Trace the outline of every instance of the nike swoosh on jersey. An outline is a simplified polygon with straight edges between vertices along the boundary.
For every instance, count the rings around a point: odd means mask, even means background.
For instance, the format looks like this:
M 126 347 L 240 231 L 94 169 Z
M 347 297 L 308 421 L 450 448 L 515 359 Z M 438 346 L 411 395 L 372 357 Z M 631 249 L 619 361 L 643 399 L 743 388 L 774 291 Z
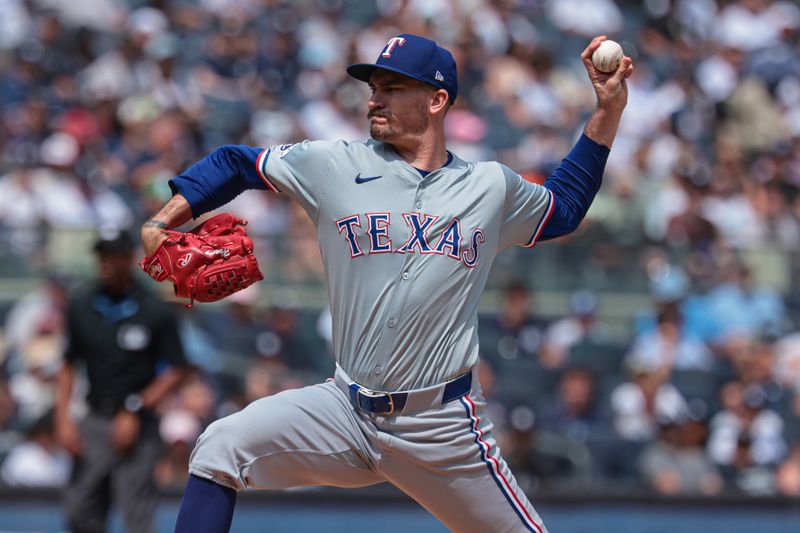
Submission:
M 362 178 L 360 172 L 355 178 L 355 183 L 357 184 L 361 184 L 378 179 L 379 179 L 383 176 L 381 175 L 368 177 L 364 177 Z

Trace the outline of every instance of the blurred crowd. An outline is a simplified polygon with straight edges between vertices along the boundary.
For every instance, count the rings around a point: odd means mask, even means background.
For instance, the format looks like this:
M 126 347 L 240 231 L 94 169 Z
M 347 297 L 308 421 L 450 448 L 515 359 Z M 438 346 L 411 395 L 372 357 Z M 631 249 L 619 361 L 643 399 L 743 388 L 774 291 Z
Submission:
M 8 485 L 62 486 L 71 460 L 56 444 L 51 431 L 52 385 L 64 345 L 63 308 L 74 279 L 65 279 L 47 251 L 59 233 L 138 225 L 170 196 L 167 180 L 221 144 L 275 145 L 305 139 L 366 139 L 366 86 L 345 76 L 346 64 L 373 61 L 388 38 L 403 32 L 428 35 L 454 51 L 459 69 L 461 93 L 447 120 L 448 147 L 464 159 L 502 161 L 533 181 L 543 181 L 571 146 L 594 107 L 594 97 L 578 54 L 594 35 L 604 34 L 620 42 L 635 63 L 628 105 L 608 163 L 604 186 L 581 229 L 569 242 L 592 244 L 592 256 L 574 256 L 570 264 L 620 267 L 616 249 L 637 249 L 636 260 L 623 265 L 627 276 L 645 278 L 649 304 L 630 316 L 630 334 L 622 339 L 605 323 L 597 294 L 575 286 L 567 316 L 555 317 L 537 308 L 533 289 L 547 288 L 549 280 L 503 280 L 504 295 L 497 311 L 481 318 L 483 384 L 495 406 L 502 450 L 526 489 L 642 485 L 662 494 L 800 494 L 800 323 L 797 319 L 795 275 L 800 239 L 800 13 L 796 2 L 755 0 L 187 0 L 0 0 L 0 264 L 30 265 L 43 275 L 39 288 L 3 307 L 3 377 L 0 383 L 0 478 Z M 249 221 L 264 269 L 287 284 L 265 304 L 258 285 L 217 306 L 178 309 L 187 354 L 199 370 L 161 408 L 165 453 L 154 473 L 162 487 L 181 487 L 193 441 L 208 423 L 260 397 L 328 377 L 332 370 L 328 313 L 300 307 L 293 286 L 321 279 L 321 264 L 310 221 L 281 196 L 251 192 L 225 207 Z M 535 263 L 537 252 L 514 250 L 505 254 L 523 266 Z

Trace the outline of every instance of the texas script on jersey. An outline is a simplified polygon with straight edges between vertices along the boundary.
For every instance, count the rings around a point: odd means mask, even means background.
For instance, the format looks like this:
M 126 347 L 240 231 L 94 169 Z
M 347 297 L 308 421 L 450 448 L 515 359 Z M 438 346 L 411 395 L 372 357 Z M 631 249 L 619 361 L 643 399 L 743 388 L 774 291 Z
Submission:
M 388 234 L 391 222 L 390 213 L 370 213 L 349 215 L 340 219 L 335 222 L 340 234 L 343 234 L 348 245 L 351 258 L 374 254 L 391 253 L 412 253 L 445 255 L 462 263 L 471 269 L 476 266 L 479 255 L 479 246 L 485 242 L 484 232 L 480 227 L 473 230 L 468 246 L 462 246 L 461 242 L 462 232 L 461 223 L 458 218 L 453 218 L 439 236 L 435 246 L 430 245 L 437 237 L 428 235 L 429 230 L 439 216 L 413 212 L 402 215 L 411 232 L 411 236 L 399 247 L 394 247 Z M 366 221 L 366 233 L 369 238 L 369 249 L 365 252 L 359 244 L 355 228 L 362 228 L 362 220 Z

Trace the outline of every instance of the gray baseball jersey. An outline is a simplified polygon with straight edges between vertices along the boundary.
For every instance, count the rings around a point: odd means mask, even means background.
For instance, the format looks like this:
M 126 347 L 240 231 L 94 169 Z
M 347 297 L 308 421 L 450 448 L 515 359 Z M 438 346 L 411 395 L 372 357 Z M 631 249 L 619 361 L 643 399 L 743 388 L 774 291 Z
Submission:
M 379 141 L 359 142 L 306 141 L 267 149 L 257 158 L 257 171 L 269 188 L 291 195 L 303 206 L 315 224 L 327 278 L 333 321 L 334 354 L 339 365 L 357 382 L 375 390 L 411 390 L 442 383 L 466 371 L 478 361 L 477 312 L 479 300 L 496 255 L 510 245 L 533 246 L 553 209 L 554 198 L 548 189 L 526 181 L 506 167 L 496 162 L 478 163 L 464 161 L 453 155 L 448 165 L 425 176 L 400 157 L 391 146 Z
M 554 208 L 554 198 L 547 188 L 529 183 L 499 163 L 470 163 L 453 156 L 446 166 L 423 176 L 384 142 L 305 142 L 265 149 L 256 160 L 257 173 L 270 189 L 287 193 L 297 200 L 315 223 L 329 287 L 337 368 L 334 381 L 259 399 L 241 411 L 212 423 L 199 439 L 190 461 L 190 473 L 236 490 L 247 488 L 275 489 L 311 485 L 354 487 L 389 481 L 424 506 L 451 530 L 467 533 L 527 531 L 545 533 L 546 529 L 498 451 L 475 368 L 478 357 L 477 303 L 496 255 L 510 245 L 533 246 Z M 407 391 L 403 407 L 386 411 L 364 411 L 354 382 L 375 391 Z M 448 386 L 468 382 L 458 394 L 448 395 Z

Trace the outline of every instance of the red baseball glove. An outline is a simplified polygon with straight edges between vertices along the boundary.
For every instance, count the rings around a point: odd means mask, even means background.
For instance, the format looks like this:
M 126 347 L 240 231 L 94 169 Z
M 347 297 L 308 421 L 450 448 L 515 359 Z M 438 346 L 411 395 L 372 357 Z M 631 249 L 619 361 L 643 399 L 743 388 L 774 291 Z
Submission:
M 151 256 L 144 257 L 138 266 L 157 282 L 172 280 L 176 296 L 191 299 L 187 307 L 191 307 L 194 301 L 206 302 L 217 301 L 264 279 L 253 252 L 253 243 L 244 230 L 246 222 L 230 213 L 223 213 L 204 222 L 189 232 L 166 231 L 168 237 Z

